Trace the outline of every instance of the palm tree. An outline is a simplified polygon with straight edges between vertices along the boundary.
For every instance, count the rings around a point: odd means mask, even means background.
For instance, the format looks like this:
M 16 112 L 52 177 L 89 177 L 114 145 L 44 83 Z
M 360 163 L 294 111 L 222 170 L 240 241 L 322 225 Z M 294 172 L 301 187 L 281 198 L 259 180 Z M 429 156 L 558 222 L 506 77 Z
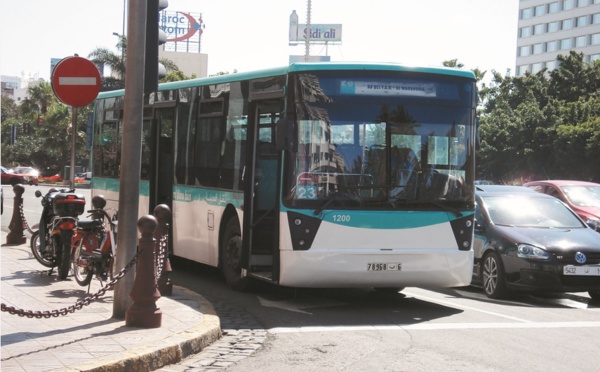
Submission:
M 118 53 L 106 48 L 98 48 L 91 52 L 88 57 L 93 63 L 99 66 L 106 66 L 110 68 L 111 72 L 111 76 L 106 77 L 102 77 L 102 85 L 101 90 L 104 91 L 124 88 L 125 84 L 127 39 L 126 35 L 119 35 L 119 41 L 116 46 L 119 51 Z M 167 73 L 179 70 L 178 66 L 170 59 L 161 58 L 160 62 L 166 67 Z

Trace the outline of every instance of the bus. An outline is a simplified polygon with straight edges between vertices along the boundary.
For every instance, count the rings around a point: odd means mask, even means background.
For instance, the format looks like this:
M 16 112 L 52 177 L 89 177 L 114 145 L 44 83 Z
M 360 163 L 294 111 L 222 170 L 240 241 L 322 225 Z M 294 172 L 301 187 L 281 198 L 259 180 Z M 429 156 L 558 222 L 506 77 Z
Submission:
M 410 286 L 452 287 L 470 285 L 473 262 L 474 187 L 476 130 L 476 81 L 473 72 L 440 67 L 416 67 L 385 63 L 294 63 L 284 67 L 165 83 L 144 98 L 140 183 L 140 215 L 151 213 L 156 205 L 167 204 L 173 213 L 170 227 L 171 255 L 220 268 L 229 287 L 244 291 L 252 280 L 262 280 L 282 286 L 315 288 L 358 287 L 398 289 Z M 124 90 L 101 93 L 95 102 L 92 159 L 93 164 L 92 195 L 103 194 L 113 208 L 118 206 L 120 141 L 123 125 Z

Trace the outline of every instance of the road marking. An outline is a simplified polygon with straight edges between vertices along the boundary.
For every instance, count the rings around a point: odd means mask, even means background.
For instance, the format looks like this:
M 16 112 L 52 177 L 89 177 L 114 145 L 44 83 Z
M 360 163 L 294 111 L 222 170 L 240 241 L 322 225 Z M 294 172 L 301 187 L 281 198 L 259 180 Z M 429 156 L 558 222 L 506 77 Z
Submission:
M 341 332 L 364 331 L 388 331 L 401 330 L 405 331 L 416 330 L 456 330 L 479 329 L 545 329 L 572 328 L 600 328 L 600 321 L 590 321 L 588 322 L 544 322 L 534 323 L 530 322 L 526 323 L 425 323 L 400 325 L 378 326 L 342 326 L 298 327 L 278 327 L 267 330 L 271 334 L 294 333 L 323 332 Z
M 469 310 L 503 318 L 526 323 L 531 323 L 531 321 L 524 319 L 511 316 L 495 312 L 484 310 L 470 306 L 455 303 L 417 294 L 406 291 L 402 291 L 403 294 L 412 296 L 416 298 L 424 300 L 428 302 L 432 302 L 451 307 L 458 308 L 465 310 Z

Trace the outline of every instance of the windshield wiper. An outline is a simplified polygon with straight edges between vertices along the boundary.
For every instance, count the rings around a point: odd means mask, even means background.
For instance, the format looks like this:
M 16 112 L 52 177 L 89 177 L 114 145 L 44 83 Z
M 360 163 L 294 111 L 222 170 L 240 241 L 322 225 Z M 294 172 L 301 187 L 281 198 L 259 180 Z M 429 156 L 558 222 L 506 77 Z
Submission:
M 330 205 L 333 201 L 338 200 L 344 200 L 353 201 L 362 204 L 360 198 L 353 198 L 352 195 L 347 192 L 349 190 L 341 191 L 343 190 L 338 190 L 329 195 L 329 198 L 322 203 L 313 213 L 316 216 L 320 215 L 325 208 Z

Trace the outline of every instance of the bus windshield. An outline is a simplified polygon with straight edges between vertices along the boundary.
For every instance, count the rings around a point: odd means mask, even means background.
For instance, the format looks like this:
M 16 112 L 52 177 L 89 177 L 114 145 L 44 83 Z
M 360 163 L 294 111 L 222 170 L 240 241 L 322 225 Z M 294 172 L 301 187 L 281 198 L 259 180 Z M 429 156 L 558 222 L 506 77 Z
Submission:
M 442 204 L 460 207 L 473 204 L 473 180 L 474 132 L 473 123 L 475 111 L 474 82 L 468 79 L 400 73 L 343 72 L 296 73 L 288 103 L 294 107 L 296 134 L 293 156 L 287 159 L 284 192 L 284 202 L 290 206 L 322 208 L 323 203 L 335 208 L 388 208 L 409 205 L 412 210 L 417 204 L 427 208 Z

